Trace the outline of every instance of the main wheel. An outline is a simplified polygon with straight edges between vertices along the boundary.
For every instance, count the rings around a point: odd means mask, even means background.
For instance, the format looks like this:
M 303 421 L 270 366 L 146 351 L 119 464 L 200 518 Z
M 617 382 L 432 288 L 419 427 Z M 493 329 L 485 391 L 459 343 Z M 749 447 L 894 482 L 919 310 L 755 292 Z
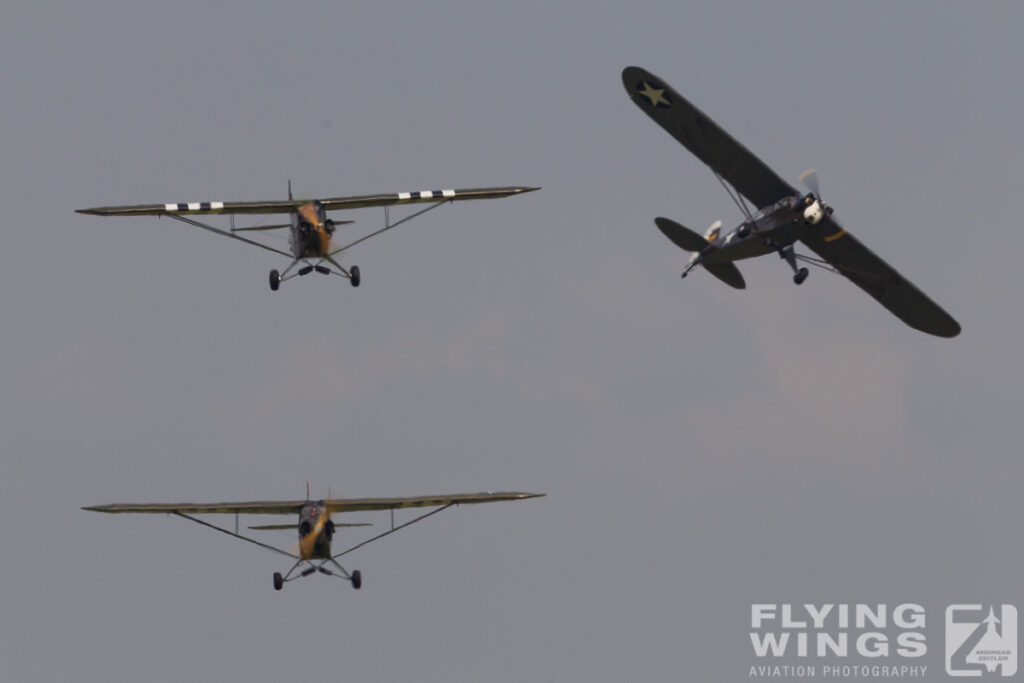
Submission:
M 351 575 L 351 583 L 353 588 L 358 590 L 361 586 L 361 572 L 358 570 L 354 570 Z
M 275 572 L 273 576 L 274 588 L 276 590 L 281 590 L 284 584 L 284 581 L 282 576 L 279 572 Z
M 281 282 L 281 278 L 279 273 L 276 269 L 269 272 L 269 284 L 272 291 L 277 291 L 279 288 Z
M 350 270 L 350 282 L 353 287 L 359 287 L 361 280 L 359 266 L 353 265 Z
M 809 272 L 807 268 L 803 267 L 798 270 L 793 279 L 795 284 L 800 285 L 808 276 Z

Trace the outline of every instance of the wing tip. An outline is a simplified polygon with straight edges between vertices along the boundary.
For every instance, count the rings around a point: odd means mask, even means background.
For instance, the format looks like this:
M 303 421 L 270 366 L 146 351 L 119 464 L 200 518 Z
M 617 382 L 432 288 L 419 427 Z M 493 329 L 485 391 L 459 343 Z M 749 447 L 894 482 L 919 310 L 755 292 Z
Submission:
M 504 188 L 504 195 L 514 195 L 523 194 L 540 190 L 542 186 L 511 186 L 513 187 Z
M 637 66 L 626 66 L 621 73 L 622 83 L 631 97 L 634 93 L 634 87 L 638 81 L 650 80 L 654 79 L 660 81 L 656 76 L 645 69 Z
M 921 329 L 926 333 L 943 338 L 954 338 L 960 335 L 962 329 L 959 323 L 950 316 L 941 326 L 933 326 L 929 329 Z

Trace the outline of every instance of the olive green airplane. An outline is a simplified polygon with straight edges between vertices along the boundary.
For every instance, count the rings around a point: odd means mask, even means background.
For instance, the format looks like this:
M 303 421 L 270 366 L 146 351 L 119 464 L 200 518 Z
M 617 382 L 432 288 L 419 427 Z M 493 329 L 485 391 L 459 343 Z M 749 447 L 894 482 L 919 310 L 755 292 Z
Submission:
M 520 500 L 544 496 L 545 494 L 517 492 L 493 492 L 388 498 L 336 499 L 309 500 L 307 484 L 307 500 L 228 502 L 203 504 L 185 503 L 157 504 L 113 504 L 84 507 L 84 510 L 116 514 L 125 513 L 172 514 L 294 559 L 294 564 L 286 574 L 273 573 L 274 590 L 281 590 L 287 582 L 316 573 L 346 579 L 357 590 L 363 584 L 360 570 L 349 572 L 336 560 L 355 550 L 453 506 Z M 331 518 L 332 513 L 391 510 L 391 528 L 338 553 L 332 553 L 331 544 L 336 527 L 371 526 L 364 523 L 336 523 Z M 299 541 L 297 547 L 288 551 L 238 533 L 238 516 L 243 514 L 268 515 L 298 514 L 298 524 L 249 526 L 254 530 L 275 530 L 298 529 Z M 235 531 L 230 530 L 194 516 L 207 514 L 235 514 Z M 404 508 L 435 508 L 396 527 L 394 518 L 394 510 Z
M 287 257 L 292 261 L 283 271 L 271 270 L 269 276 L 270 289 L 275 291 L 287 280 L 314 272 L 339 275 L 348 279 L 353 287 L 360 286 L 361 278 L 359 266 L 343 267 L 337 259 L 345 252 L 360 243 L 409 221 L 443 204 L 456 201 L 508 197 L 540 189 L 536 187 L 505 187 L 433 190 L 332 198 L 317 200 L 294 199 L 289 181 L 287 200 L 148 204 L 100 207 L 76 210 L 77 213 L 101 216 L 165 216 Z M 341 246 L 335 244 L 333 238 L 336 226 L 354 221 L 336 221 L 327 217 L 329 211 L 384 206 L 384 227 Z M 234 227 L 235 214 L 286 214 L 291 217 L 289 223 Z M 239 234 L 286 229 L 290 231 L 290 252 Z M 423 208 L 392 223 L 390 219 L 390 207 L 407 204 L 429 204 Z M 231 219 L 229 228 L 217 227 L 187 216 L 225 214 Z
M 810 191 L 801 194 L 723 129 L 658 77 L 638 67 L 627 67 L 622 74 L 623 85 L 635 104 L 699 159 L 709 167 L 744 215 L 744 223 L 722 236 L 721 221 L 716 221 L 703 236 L 665 217 L 655 218 L 656 226 L 676 245 L 692 254 L 681 276 L 685 277 L 697 264 L 730 286 L 743 290 L 745 283 L 735 261 L 776 252 L 794 271 L 794 282 L 799 285 L 809 276 L 807 267 L 797 267 L 798 260 L 844 275 L 910 327 L 940 337 L 954 337 L 962 331 L 960 325 L 943 309 L 840 226 L 832 216 L 834 210 L 821 199 L 815 170 L 807 171 L 800 178 Z M 822 259 L 796 254 L 794 247 L 799 240 Z M 753 212 L 743 201 L 744 197 L 754 204 Z

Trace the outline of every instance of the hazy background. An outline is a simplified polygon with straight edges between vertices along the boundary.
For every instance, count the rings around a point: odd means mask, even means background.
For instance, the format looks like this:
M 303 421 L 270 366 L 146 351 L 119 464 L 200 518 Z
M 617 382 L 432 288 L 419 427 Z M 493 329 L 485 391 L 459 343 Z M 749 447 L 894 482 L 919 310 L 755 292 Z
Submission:
M 0 207 L 0 463 L 0 678 L 7 680 L 271 680 L 576 681 L 745 679 L 754 659 L 748 636 L 751 602 L 918 602 L 928 607 L 928 673 L 940 676 L 944 606 L 960 602 L 1024 603 L 1020 435 L 1022 301 L 1020 208 L 1022 141 L 1020 5 L 962 3 L 718 3 L 702 10 L 669 3 L 442 2 L 343 7 L 335 3 L 8 3 L 0 13 Z M 703 272 L 678 280 L 687 256 L 658 233 L 652 218 L 662 214 L 700 231 L 719 217 L 731 228 L 741 217 L 711 174 L 627 99 L 619 73 L 634 63 L 664 78 L 790 181 L 813 166 L 840 222 L 954 315 L 965 330 L 951 342 L 911 330 L 846 280 L 816 269 L 799 289 L 778 258 L 743 263 L 748 289 L 734 292 Z M 520 198 L 449 205 L 360 247 L 344 262 L 362 267 L 363 287 L 312 275 L 270 293 L 266 274 L 286 261 L 165 219 L 98 219 L 72 210 L 117 203 L 283 198 L 289 177 L 300 195 L 321 196 L 518 184 L 545 188 Z M 78 508 L 106 502 L 301 498 L 308 479 L 315 495 L 370 496 L 509 489 L 547 492 L 547 498 L 451 510 L 347 558 L 365 577 L 361 592 L 321 576 L 273 592 L 270 578 L 287 560 L 170 517 L 103 517 Z M 346 236 L 380 226 L 381 209 L 347 213 Z M 261 532 L 286 547 L 294 534 Z M 387 524 L 384 513 L 351 519 Z

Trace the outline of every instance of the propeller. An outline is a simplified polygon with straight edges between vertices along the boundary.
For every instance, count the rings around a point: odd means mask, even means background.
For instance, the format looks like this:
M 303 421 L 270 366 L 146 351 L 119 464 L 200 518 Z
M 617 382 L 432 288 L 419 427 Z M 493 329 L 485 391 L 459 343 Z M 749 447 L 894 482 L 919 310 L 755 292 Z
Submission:
M 799 176 L 799 180 L 810 190 L 811 195 L 804 199 L 805 208 L 803 214 L 806 221 L 813 225 L 817 225 L 824 217 L 832 215 L 833 209 L 825 203 L 821 197 L 817 173 L 815 169 L 810 169 L 805 171 Z
M 298 551 L 298 555 L 304 558 L 311 556 L 316 542 L 326 523 L 329 519 L 329 512 L 326 510 L 321 510 L 320 514 L 317 519 L 311 531 L 305 536 L 300 539 L 297 547 Z
M 352 220 L 337 220 L 328 218 L 325 221 L 324 225 L 329 234 L 333 234 L 335 227 L 339 225 L 352 224 L 356 221 Z
M 799 179 L 815 196 L 820 198 L 820 191 L 816 169 L 808 169 L 799 176 Z

